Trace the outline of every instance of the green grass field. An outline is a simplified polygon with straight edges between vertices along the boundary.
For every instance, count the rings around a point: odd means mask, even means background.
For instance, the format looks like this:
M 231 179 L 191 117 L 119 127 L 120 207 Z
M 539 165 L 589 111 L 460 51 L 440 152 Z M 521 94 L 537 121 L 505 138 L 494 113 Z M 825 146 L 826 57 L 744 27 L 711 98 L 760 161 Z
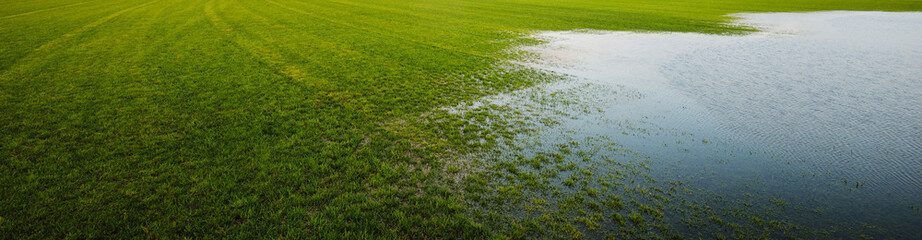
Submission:
M 449 178 L 457 170 L 447 166 L 448 156 L 490 149 L 492 141 L 476 141 L 495 134 L 497 129 L 480 128 L 457 116 L 438 110 L 484 96 L 555 80 L 555 76 L 520 67 L 510 67 L 507 61 L 525 57 L 508 49 L 537 42 L 526 37 L 535 31 L 580 29 L 738 33 L 749 30 L 726 26 L 729 13 L 746 12 L 837 10 L 921 11 L 922 1 L 878 0 L 668 0 L 658 1 L 438 0 L 382 1 L 360 0 L 321 1 L 301 0 L 5 0 L 0 3 L 0 238 L 217 238 L 336 237 L 482 238 L 499 237 L 509 232 L 500 225 L 485 224 L 471 216 L 470 207 Z

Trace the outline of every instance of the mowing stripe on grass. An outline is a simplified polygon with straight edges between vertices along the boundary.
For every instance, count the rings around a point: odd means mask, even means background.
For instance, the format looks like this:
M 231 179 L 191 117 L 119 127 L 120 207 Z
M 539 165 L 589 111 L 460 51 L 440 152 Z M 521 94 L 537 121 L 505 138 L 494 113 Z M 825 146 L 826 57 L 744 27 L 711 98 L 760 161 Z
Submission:
M 152 4 L 161 0 L 156 0 L 145 3 L 119 11 L 101 18 L 95 21 L 81 27 L 75 30 L 64 34 L 36 48 L 24 57 L 18 59 L 10 65 L 11 66 L 0 75 L 0 80 L 4 80 L 13 79 L 14 77 L 21 76 L 27 71 L 34 68 L 30 65 L 42 63 L 44 55 L 50 52 L 54 49 L 62 46 L 66 42 L 71 39 L 97 27 L 123 14 Z
M 82 27 L 74 31 L 64 34 L 58 38 L 51 41 L 42 45 L 35 49 L 36 52 L 42 52 L 47 50 L 53 48 L 60 46 L 63 42 L 68 40 L 73 37 L 81 34 L 107 22 L 123 14 L 136 9 L 150 5 L 161 0 L 154 0 L 137 6 L 122 10 L 104 17 Z
M 446 50 L 470 55 L 480 57 L 487 57 L 481 54 L 463 50 L 447 46 L 433 42 L 427 42 L 414 39 L 368 27 L 364 27 L 359 25 L 333 19 L 299 9 L 286 6 L 272 0 L 267 0 L 265 1 L 291 11 L 311 16 L 315 18 L 353 28 L 376 33 L 380 35 L 400 39 L 408 42 L 412 42 L 418 44 Z M 327 10 L 333 10 L 332 8 Z
M 86 4 L 91 2 L 93 1 L 85 1 L 87 2 L 82 2 L 64 5 L 62 6 L 55 7 L 43 9 L 17 14 L 0 17 L 0 19 L 5 19 L 18 17 L 25 16 L 33 14 L 40 13 L 53 10 L 56 10 L 69 7 Z
M 253 55 L 282 75 L 288 78 L 299 82 L 311 84 L 319 84 L 324 81 L 317 79 L 309 79 L 309 72 L 302 69 L 297 66 L 289 64 L 284 61 L 280 53 L 269 48 L 257 45 L 261 42 L 247 39 L 236 33 L 236 31 L 218 16 L 214 9 L 214 0 L 205 3 L 204 7 L 204 11 L 207 16 L 209 21 L 225 35 L 230 37 L 237 46 Z

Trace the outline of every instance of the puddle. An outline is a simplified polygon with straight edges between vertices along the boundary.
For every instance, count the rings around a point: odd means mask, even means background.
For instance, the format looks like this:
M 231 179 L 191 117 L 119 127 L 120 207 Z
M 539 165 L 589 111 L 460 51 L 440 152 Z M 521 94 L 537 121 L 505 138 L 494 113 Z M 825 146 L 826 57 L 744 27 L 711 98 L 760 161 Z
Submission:
M 743 36 L 729 36 L 682 33 L 590 32 L 549 32 L 535 35 L 548 43 L 523 49 L 538 55 L 540 60 L 523 64 L 570 76 L 567 80 L 488 99 L 488 104 L 495 104 L 533 117 L 536 122 L 546 121 L 534 135 L 516 137 L 517 145 L 525 146 L 504 154 L 532 157 L 538 152 L 553 151 L 554 147 L 576 142 L 574 151 L 592 152 L 590 162 L 611 161 L 607 156 L 633 152 L 641 158 L 652 185 L 661 186 L 663 182 L 682 182 L 690 192 L 712 192 L 718 201 L 702 197 L 701 203 L 715 210 L 709 214 L 732 219 L 724 209 L 769 209 L 761 218 L 778 219 L 816 230 L 815 235 L 852 238 L 859 234 L 888 238 L 919 238 L 922 217 L 922 77 L 922 13 L 836 12 L 740 14 L 738 24 L 750 25 L 763 31 Z M 662 207 L 673 230 L 689 236 L 709 229 L 694 229 L 694 224 L 679 224 L 685 220 L 668 219 L 669 211 L 686 212 L 680 208 Z M 598 171 L 611 170 L 611 165 L 595 165 L 587 169 Z M 599 152 L 600 145 L 618 147 Z M 552 120 L 539 120 L 543 116 L 558 116 Z M 598 185 L 587 182 L 584 189 Z

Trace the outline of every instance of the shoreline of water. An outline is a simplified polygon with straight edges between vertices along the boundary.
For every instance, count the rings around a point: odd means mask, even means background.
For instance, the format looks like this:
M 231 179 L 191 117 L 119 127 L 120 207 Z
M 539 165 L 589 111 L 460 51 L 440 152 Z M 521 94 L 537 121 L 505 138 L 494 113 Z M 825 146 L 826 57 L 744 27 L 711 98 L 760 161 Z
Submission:
M 669 170 L 656 177 L 685 179 L 699 187 L 733 196 L 743 189 L 786 201 L 791 205 L 823 212 L 812 220 L 792 212 L 784 213 L 802 220 L 801 224 L 822 228 L 832 221 L 844 221 L 857 227 L 863 224 L 880 226 L 882 236 L 911 236 L 919 233 L 908 228 L 922 223 L 917 206 L 922 204 L 922 125 L 912 116 L 922 116 L 922 82 L 914 78 L 922 73 L 922 40 L 922 34 L 911 29 L 922 29 L 922 13 L 900 13 L 832 11 L 809 13 L 764 13 L 731 15 L 740 18 L 736 23 L 756 27 L 764 31 L 742 36 L 727 36 L 685 33 L 585 32 L 546 32 L 535 35 L 548 43 L 524 48 L 541 57 L 527 66 L 573 76 L 573 81 L 538 86 L 546 91 L 587 91 L 583 95 L 601 97 L 612 92 L 643 95 L 626 101 L 589 100 L 600 110 L 565 119 L 557 126 L 543 130 L 545 135 L 610 136 L 627 148 L 652 156 L 654 168 Z M 513 99 L 502 103 L 513 106 L 529 99 Z

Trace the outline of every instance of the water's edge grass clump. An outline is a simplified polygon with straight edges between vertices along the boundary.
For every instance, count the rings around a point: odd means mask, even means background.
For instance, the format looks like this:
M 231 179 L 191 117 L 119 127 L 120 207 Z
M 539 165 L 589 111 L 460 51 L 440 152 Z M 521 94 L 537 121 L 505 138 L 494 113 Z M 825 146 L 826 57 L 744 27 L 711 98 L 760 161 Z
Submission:
M 601 224 L 624 226 L 610 236 L 673 236 L 662 203 L 683 190 L 662 187 L 681 183 L 642 184 L 656 179 L 644 176 L 643 157 L 614 145 L 598 151 L 616 151 L 622 158 L 606 164 L 628 164 L 612 174 L 568 160 L 599 153 L 567 152 L 565 145 L 536 151 L 530 156 L 504 156 L 506 148 L 525 150 L 530 147 L 514 140 L 533 132 L 528 126 L 554 125 L 553 116 L 525 116 L 499 106 L 473 106 L 462 114 L 450 108 L 488 96 L 564 79 L 560 76 L 508 63 L 527 57 L 507 50 L 537 42 L 526 37 L 534 31 L 582 29 L 721 33 L 749 31 L 727 24 L 729 13 L 748 12 L 835 10 L 922 10 L 922 4 L 914 1 L 627 1 L 319 1 L 273 0 L 264 1 L 204 0 L 57 1 L 45 0 L 0 2 L 0 190 L 0 235 L 4 238 L 123 238 L 143 236 L 151 238 L 388 237 L 579 237 L 601 228 Z M 507 208 L 514 214 L 533 214 L 538 220 L 519 222 L 497 208 Z M 729 223 L 724 216 L 709 216 L 701 225 Z M 547 188 L 549 181 L 560 181 L 566 192 Z M 606 146 L 618 141 L 602 138 L 589 140 Z M 785 231 L 783 222 L 767 225 Z M 740 228 L 728 225 L 728 235 Z M 766 221 L 754 216 L 754 225 Z M 522 117 L 536 118 L 504 123 Z

